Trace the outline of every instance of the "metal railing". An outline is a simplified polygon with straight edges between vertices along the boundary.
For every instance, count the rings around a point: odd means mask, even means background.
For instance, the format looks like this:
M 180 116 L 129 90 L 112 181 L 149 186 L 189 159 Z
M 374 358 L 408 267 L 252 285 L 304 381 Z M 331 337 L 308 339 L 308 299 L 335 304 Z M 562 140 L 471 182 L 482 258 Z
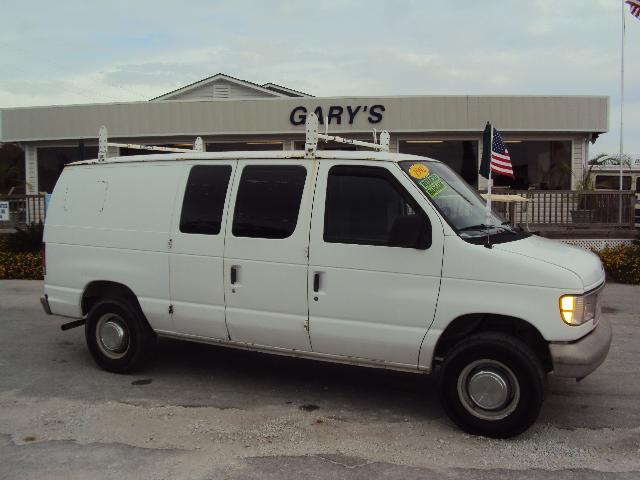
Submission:
M 579 228 L 586 229 L 619 228 L 634 228 L 635 220 L 635 209 L 636 197 L 634 191 L 602 190 L 595 191 L 549 190 L 508 190 L 503 192 L 494 192 L 520 195 L 528 200 L 524 202 L 502 203 L 498 200 L 494 200 L 495 204 L 494 210 L 506 218 L 511 224 L 530 227 L 528 229 L 555 227 L 563 229 Z
M 36 194 L 34 195 L 0 195 L 0 204 L 8 202 L 9 208 L 8 220 L 4 220 L 0 219 L 0 229 L 5 228 L 12 228 L 45 221 L 46 214 L 45 201 L 45 195 Z
M 634 228 L 636 196 L 634 191 L 601 190 L 595 191 L 547 190 L 507 190 L 494 192 L 494 194 L 507 193 L 523 197 L 528 201 L 504 203 L 497 199 L 493 199 L 493 209 L 511 223 L 534 230 L 538 228 L 549 228 L 568 229 L 575 228 L 588 229 L 611 228 Z M 0 203 L 9 202 L 9 221 L 0 221 L 0 229 L 35 223 L 44 222 L 46 216 L 45 195 L 0 195 Z

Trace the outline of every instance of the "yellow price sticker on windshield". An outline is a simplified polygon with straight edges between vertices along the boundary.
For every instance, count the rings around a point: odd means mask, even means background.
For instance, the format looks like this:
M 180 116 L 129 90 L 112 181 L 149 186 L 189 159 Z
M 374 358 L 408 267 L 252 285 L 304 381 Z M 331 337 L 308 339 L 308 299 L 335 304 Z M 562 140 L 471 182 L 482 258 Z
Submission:
M 409 167 L 409 173 L 411 177 L 419 180 L 425 178 L 429 175 L 429 171 L 428 167 L 422 164 L 414 164 Z

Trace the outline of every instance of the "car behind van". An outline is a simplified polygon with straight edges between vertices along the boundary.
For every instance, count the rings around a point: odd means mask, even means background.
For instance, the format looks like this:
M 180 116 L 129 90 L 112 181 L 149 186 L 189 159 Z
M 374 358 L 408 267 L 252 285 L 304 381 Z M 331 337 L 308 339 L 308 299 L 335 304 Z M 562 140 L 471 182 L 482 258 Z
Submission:
M 45 226 L 46 272 L 42 302 L 46 312 L 78 320 L 67 326 L 84 324 L 88 348 L 99 367 L 122 374 L 140 367 L 158 336 L 297 357 L 426 374 L 439 372 L 439 394 L 448 416 L 465 431 L 493 437 L 509 437 L 523 432 L 536 420 L 542 404 L 546 374 L 581 379 L 595 370 L 606 357 L 611 339 L 610 325 L 601 315 L 601 294 L 606 277 L 599 259 L 590 252 L 525 233 L 494 214 L 486 221 L 484 200 L 444 163 L 426 158 L 380 151 L 269 152 L 169 153 L 79 162 L 66 166 L 53 192 Z

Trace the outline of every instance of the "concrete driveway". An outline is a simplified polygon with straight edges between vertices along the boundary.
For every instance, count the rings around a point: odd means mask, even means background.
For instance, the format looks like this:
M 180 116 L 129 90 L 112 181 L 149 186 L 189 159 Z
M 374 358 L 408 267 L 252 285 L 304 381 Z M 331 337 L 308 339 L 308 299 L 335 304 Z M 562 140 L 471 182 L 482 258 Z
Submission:
M 447 419 L 437 402 L 434 378 L 299 360 L 168 340 L 161 341 L 154 362 L 136 375 L 114 375 L 96 368 L 84 344 L 83 328 L 62 332 L 57 328 L 64 320 L 43 314 L 38 299 L 43 283 L 26 281 L 0 281 L 0 479 L 9 479 L 238 478 L 255 479 L 427 478 L 450 479 L 640 479 L 640 287 L 609 284 L 605 292 L 605 314 L 612 320 L 614 331 L 613 351 L 600 369 L 581 383 L 549 377 L 546 402 L 538 422 L 525 434 L 513 440 L 492 440 L 463 434 Z

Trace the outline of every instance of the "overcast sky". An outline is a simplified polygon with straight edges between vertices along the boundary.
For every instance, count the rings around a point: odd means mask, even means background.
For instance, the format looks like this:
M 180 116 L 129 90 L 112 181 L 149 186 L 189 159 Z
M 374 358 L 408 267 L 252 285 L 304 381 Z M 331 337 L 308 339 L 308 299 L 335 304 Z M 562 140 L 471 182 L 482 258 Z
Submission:
M 618 151 L 620 111 L 620 0 L 427 0 L 415 1 L 337 0 L 309 1 L 303 0 L 151 1 L 81 0 L 50 1 L 3 0 L 0 24 L 0 107 L 145 100 L 219 72 L 258 83 L 273 82 L 319 96 L 437 94 L 513 94 L 610 95 L 610 132 L 600 137 L 591 153 Z M 640 58 L 640 21 L 627 13 L 625 80 L 625 152 L 640 153 L 640 67 L 635 59 Z

